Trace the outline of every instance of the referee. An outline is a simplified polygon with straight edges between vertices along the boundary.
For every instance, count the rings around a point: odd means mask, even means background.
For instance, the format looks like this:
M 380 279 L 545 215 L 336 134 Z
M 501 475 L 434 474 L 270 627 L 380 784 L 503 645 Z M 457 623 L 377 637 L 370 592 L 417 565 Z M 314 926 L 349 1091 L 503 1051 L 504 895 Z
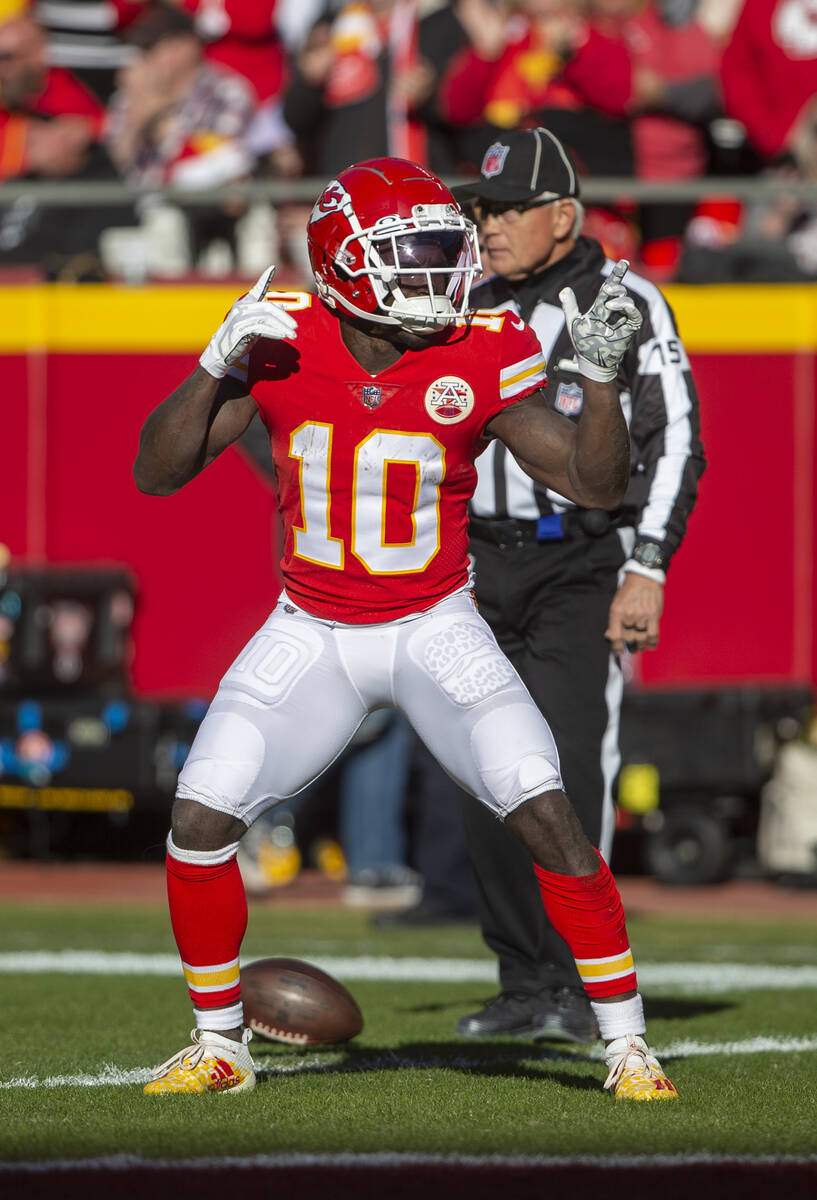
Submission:
M 622 691 L 621 652 L 657 646 L 667 566 L 682 540 L 704 466 L 696 390 L 670 308 L 655 285 L 629 272 L 623 281 L 644 320 L 619 370 L 618 387 L 632 442 L 632 481 L 620 510 L 581 510 L 558 494 L 533 482 L 496 440 L 478 460 L 479 480 L 472 504 L 471 539 L 479 607 L 552 728 L 560 755 L 565 785 L 590 840 L 609 858 L 615 821 L 611 790 L 619 766 L 618 727 Z M 582 381 L 558 296 L 565 286 L 574 290 L 580 312 L 587 309 L 613 266 L 596 241 L 581 235 L 583 215 L 575 166 L 562 144 L 544 128 L 506 133 L 485 152 L 479 181 L 458 189 L 458 198 L 473 210 L 491 277 L 471 292 L 475 308 L 503 311 L 532 325 L 548 363 L 547 398 L 555 410 L 575 421 L 582 407 Z M 566 943 L 548 926 L 527 852 L 480 803 L 463 796 L 466 834 L 476 882 L 478 915 L 486 943 L 498 955 L 501 993 L 482 1010 L 459 1020 L 457 1032 L 474 1038 L 504 1034 L 585 1042 L 597 1036 L 595 1021 Z

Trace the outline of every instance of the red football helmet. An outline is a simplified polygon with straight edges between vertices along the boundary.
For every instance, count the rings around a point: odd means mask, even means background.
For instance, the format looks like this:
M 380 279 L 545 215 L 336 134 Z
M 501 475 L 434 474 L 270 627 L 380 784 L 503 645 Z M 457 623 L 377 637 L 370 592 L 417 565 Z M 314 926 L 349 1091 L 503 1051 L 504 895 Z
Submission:
M 378 158 L 350 166 L 326 187 L 315 204 L 308 223 L 309 254 L 318 292 L 326 304 L 367 320 L 431 334 L 467 312 L 471 284 L 482 272 L 475 225 L 465 217 L 449 191 L 435 175 L 413 162 L 396 158 Z

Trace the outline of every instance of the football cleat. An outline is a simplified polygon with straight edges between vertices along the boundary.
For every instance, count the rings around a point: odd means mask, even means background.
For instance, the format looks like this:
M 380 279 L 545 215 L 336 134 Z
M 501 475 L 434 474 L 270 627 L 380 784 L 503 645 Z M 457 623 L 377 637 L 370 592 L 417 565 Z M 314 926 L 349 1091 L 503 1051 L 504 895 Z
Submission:
M 255 1086 L 256 1080 L 254 1065 L 247 1046 L 252 1035 L 249 1029 L 245 1030 L 241 1042 L 237 1042 L 211 1031 L 196 1031 L 191 1031 L 192 1044 L 180 1051 L 154 1070 L 150 1081 L 145 1085 L 144 1093 L 148 1095 L 161 1095 L 175 1093 L 235 1092 L 252 1090 Z
M 678 1090 L 666 1076 L 657 1059 L 649 1053 L 647 1045 L 643 1038 L 637 1035 L 628 1035 L 611 1042 L 606 1048 L 605 1057 L 609 1072 L 603 1087 L 612 1091 L 616 1099 L 626 1099 L 642 1101 L 678 1100 Z

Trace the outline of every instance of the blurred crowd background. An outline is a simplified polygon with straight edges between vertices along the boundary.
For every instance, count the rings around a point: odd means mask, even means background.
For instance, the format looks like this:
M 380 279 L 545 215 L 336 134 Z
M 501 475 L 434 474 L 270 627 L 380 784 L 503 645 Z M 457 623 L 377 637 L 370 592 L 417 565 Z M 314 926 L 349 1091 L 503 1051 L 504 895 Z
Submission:
M 273 260 L 306 280 L 304 218 L 320 183 L 353 161 L 390 153 L 421 161 L 448 180 L 475 174 L 485 150 L 505 129 L 544 124 L 572 149 L 586 180 L 611 182 L 606 200 L 590 206 L 586 232 L 657 281 L 790 281 L 817 277 L 817 194 L 808 192 L 817 172 L 817 12 L 811 0 L 294 0 L 0 0 L 0 185 L 0 267 L 65 281 L 254 275 Z M 275 203 L 237 197 L 205 202 L 214 189 L 241 181 L 272 182 Z M 676 199 L 645 202 L 620 184 L 629 180 L 676 185 Z M 760 199 L 730 189 L 730 181 L 770 177 L 782 186 Z M 81 200 L 70 206 L 53 191 L 23 185 L 82 182 Z M 160 193 L 168 188 L 199 196 L 196 204 L 170 205 Z M 116 181 L 140 190 L 132 203 L 112 199 Z M 712 190 L 682 188 L 705 179 Z

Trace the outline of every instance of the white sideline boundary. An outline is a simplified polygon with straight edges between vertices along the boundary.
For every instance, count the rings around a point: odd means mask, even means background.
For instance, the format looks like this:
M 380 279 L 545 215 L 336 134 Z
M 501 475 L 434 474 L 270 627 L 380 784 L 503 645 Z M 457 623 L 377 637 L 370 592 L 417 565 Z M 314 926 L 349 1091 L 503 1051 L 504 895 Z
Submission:
M 460 1056 L 428 1055 L 421 1058 L 402 1055 L 397 1050 L 384 1054 L 360 1055 L 347 1062 L 344 1050 L 337 1050 L 306 1058 L 295 1055 L 269 1058 L 256 1051 L 255 1058 L 259 1074 L 267 1078 L 285 1075 L 351 1073 L 385 1070 L 473 1069 L 482 1066 L 494 1067 L 503 1063 L 519 1065 L 520 1061 L 534 1062 L 603 1062 L 603 1052 L 601 1047 L 582 1052 L 557 1051 L 532 1046 L 524 1051 L 517 1049 L 480 1058 L 476 1046 L 473 1053 L 464 1051 Z M 792 1053 L 817 1052 L 817 1038 L 792 1038 L 757 1036 L 740 1041 L 724 1042 L 705 1042 L 683 1039 L 653 1048 L 655 1053 L 663 1062 L 698 1056 L 733 1056 L 766 1053 Z M 128 1086 L 144 1085 L 152 1076 L 149 1068 L 121 1069 L 109 1064 L 96 1073 L 66 1074 L 43 1077 L 23 1076 L 0 1081 L 0 1091 L 42 1088 Z
M 482 1169 L 487 1166 L 507 1168 L 551 1168 L 580 1166 L 607 1170 L 658 1167 L 681 1168 L 700 1165 L 773 1166 L 817 1166 L 817 1155 L 723 1155 L 701 1152 L 687 1154 L 631 1155 L 526 1156 L 433 1154 L 387 1152 L 359 1153 L 346 1152 L 337 1154 L 309 1153 L 291 1153 L 225 1157 L 200 1157 L 185 1160 L 149 1159 L 127 1154 L 82 1159 L 0 1163 L 0 1177 L 11 1172 L 34 1174 L 57 1172 L 69 1173 L 88 1169 L 115 1172 L 170 1170 L 199 1172 L 214 1169 L 264 1169 L 310 1167 L 400 1168 L 434 1166 Z
M 647 990 L 668 990 L 674 993 L 721 994 L 736 991 L 817 989 L 817 965 L 777 965 L 732 963 L 671 962 L 667 963 L 637 963 L 638 982 Z M 344 981 L 421 982 L 475 982 L 497 984 L 496 961 L 479 959 L 355 956 L 318 956 L 308 961 Z M 0 974 L 79 974 L 113 976 L 181 977 L 180 959 L 174 954 L 150 954 L 73 950 L 0 953 Z

